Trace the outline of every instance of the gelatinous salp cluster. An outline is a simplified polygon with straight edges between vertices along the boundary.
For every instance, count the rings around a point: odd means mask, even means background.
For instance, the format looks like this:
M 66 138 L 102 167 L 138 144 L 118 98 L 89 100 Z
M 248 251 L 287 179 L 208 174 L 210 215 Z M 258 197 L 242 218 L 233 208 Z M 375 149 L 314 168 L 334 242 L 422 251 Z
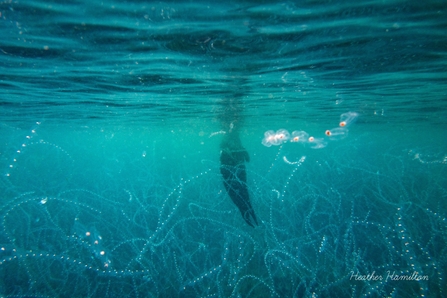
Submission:
M 354 112 L 349 112 L 341 114 L 340 119 L 339 126 L 325 131 L 326 138 L 323 137 L 319 138 L 310 135 L 304 131 L 294 131 L 290 134 L 286 129 L 280 129 L 276 131 L 269 130 L 264 133 L 264 137 L 262 141 L 262 144 L 267 147 L 276 146 L 280 145 L 289 141 L 296 143 L 306 143 L 310 144 L 311 148 L 318 149 L 323 148 L 327 145 L 327 141 L 338 140 L 342 139 L 346 137 L 348 132 L 348 127 L 354 123 L 358 117 L 358 113 Z

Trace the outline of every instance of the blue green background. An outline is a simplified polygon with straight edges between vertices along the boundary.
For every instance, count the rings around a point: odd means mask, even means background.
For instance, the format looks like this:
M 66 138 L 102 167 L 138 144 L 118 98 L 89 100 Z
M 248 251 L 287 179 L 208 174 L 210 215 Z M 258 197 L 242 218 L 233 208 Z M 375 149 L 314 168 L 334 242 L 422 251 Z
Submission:
M 6 297 L 359 297 L 444 297 L 446 293 L 447 243 L 447 132 L 447 5 L 442 1 L 292 1 L 288 2 L 246 1 L 211 2 L 201 1 L 142 2 L 138 1 L 18 1 L 0 2 L 0 295 Z M 247 188 L 260 225 L 254 229 L 245 223 L 223 188 L 219 167 L 219 147 L 228 117 L 236 120 L 242 142 L 252 159 L 247 165 Z M 360 115 L 343 140 L 327 140 L 327 147 L 317 150 L 306 144 L 285 143 L 281 146 L 264 147 L 261 142 L 267 130 L 303 130 L 316 137 L 324 137 L 325 130 L 337 127 L 342 113 L 355 112 Z M 420 276 L 421 280 L 392 280 L 386 277 L 393 273 L 402 277 Z M 382 280 L 355 280 L 355 275 L 380 275 Z

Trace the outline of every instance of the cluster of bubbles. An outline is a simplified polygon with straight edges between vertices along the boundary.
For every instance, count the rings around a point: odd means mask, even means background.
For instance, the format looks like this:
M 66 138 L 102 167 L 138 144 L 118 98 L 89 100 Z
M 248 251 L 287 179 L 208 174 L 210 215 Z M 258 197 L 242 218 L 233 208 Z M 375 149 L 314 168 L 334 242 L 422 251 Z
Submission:
M 264 138 L 261 143 L 266 147 L 277 146 L 289 141 L 291 142 L 298 143 L 308 144 L 314 149 L 318 149 L 326 147 L 327 143 L 327 139 L 330 140 L 338 140 L 342 139 L 346 137 L 348 133 L 348 127 L 354 123 L 358 117 L 358 113 L 354 112 L 346 112 L 348 113 L 343 113 L 340 117 L 339 127 L 336 127 L 325 131 L 326 138 L 318 138 L 311 136 L 305 131 L 294 131 L 290 134 L 286 129 L 280 129 L 276 131 L 269 130 L 264 133 Z

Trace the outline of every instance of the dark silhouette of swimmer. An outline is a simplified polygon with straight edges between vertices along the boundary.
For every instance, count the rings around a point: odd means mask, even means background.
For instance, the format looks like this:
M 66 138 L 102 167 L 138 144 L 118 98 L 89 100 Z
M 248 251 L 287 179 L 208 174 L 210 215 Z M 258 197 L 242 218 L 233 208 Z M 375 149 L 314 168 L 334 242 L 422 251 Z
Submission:
M 248 153 L 242 145 L 238 132 L 232 132 L 231 131 L 225 134 L 221 144 L 221 150 L 220 159 L 221 165 L 220 170 L 222 175 L 225 188 L 228 194 L 234 203 L 239 209 L 243 218 L 249 225 L 253 227 L 258 224 L 254 211 L 250 202 L 246 181 L 246 173 L 245 162 L 249 162 L 249 157 Z

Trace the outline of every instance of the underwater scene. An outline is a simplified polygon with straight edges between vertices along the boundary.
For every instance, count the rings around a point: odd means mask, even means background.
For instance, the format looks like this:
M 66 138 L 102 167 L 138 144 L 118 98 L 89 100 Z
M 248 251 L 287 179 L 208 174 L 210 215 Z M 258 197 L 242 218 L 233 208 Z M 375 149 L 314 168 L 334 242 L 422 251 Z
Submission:
M 447 4 L 443 1 L 226 1 L 222 3 L 206 1 L 57 1 L 5 0 L 0 5 L 0 297 L 447 297 Z

